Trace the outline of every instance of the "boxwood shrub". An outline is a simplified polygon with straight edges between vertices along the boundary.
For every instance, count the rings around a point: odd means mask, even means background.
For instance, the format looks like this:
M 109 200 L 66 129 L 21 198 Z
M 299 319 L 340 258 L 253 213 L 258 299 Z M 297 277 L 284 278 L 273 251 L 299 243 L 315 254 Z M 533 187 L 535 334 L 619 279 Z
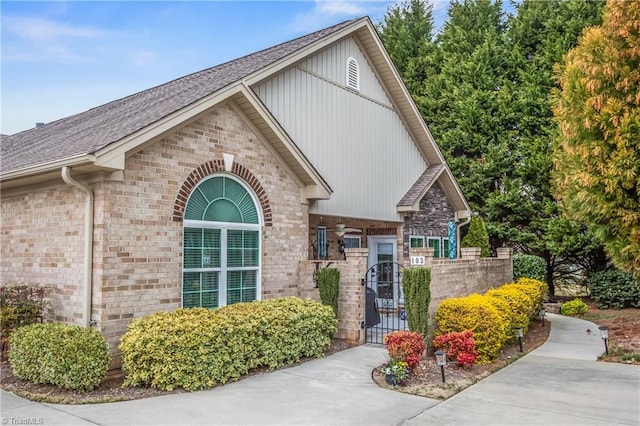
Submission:
M 167 312 L 160 312 L 132 321 L 120 342 L 126 386 L 149 386 L 168 391 L 179 388 L 189 391 L 204 389 L 239 378 L 254 368 L 265 367 L 272 369 L 295 362 L 304 357 L 320 357 L 331 342 L 331 338 L 338 322 L 332 308 L 315 301 L 291 297 L 235 304 L 211 310 L 202 308 L 182 308 Z
M 97 387 L 105 377 L 110 361 L 108 345 L 104 337 L 95 329 L 57 323 L 46 323 L 44 324 L 32 324 L 18 328 L 10 336 L 9 360 L 16 376 L 37 383 L 53 384 L 66 389 L 70 389 L 81 392 L 89 391 Z
M 446 299 L 439 304 L 436 310 L 435 317 L 439 330 L 435 333 L 435 337 L 448 333 L 468 330 L 472 331 L 475 338 L 479 364 L 486 364 L 496 359 L 503 344 L 509 337 L 507 333 L 509 324 L 509 320 L 502 315 L 496 307 L 491 298 L 478 294 L 473 294 L 465 297 Z

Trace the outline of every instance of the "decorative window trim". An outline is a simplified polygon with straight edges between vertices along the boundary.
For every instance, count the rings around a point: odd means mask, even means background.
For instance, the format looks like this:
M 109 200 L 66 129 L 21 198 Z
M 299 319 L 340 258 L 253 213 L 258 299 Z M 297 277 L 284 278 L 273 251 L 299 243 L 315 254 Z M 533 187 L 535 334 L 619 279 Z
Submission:
M 352 57 L 349 57 L 346 62 L 346 87 L 359 91 L 360 89 L 360 80 L 359 65 L 356 59 Z
M 184 218 L 184 211 L 190 195 L 194 188 L 203 180 L 214 174 L 226 172 L 225 165 L 223 160 L 212 160 L 195 168 L 184 181 L 178 192 L 174 204 L 173 221 L 182 222 Z M 258 204 L 262 210 L 263 222 L 264 226 L 272 226 L 272 212 L 269 200 L 264 189 L 257 178 L 246 168 L 235 161 L 229 173 L 238 177 L 249 187 L 258 199 Z
M 186 209 L 192 196 L 201 186 L 211 179 L 222 178 L 224 188 L 226 179 L 237 183 L 246 192 L 243 196 L 238 187 L 231 195 L 230 201 L 246 200 L 247 194 L 251 199 L 258 220 L 253 214 L 249 216 L 251 222 L 245 222 L 245 217 L 241 215 L 241 221 L 228 222 L 212 220 L 183 219 L 183 252 L 181 306 L 185 306 L 185 296 L 196 297 L 196 303 L 191 299 L 187 306 L 221 307 L 230 304 L 228 296 L 237 294 L 231 303 L 261 299 L 262 235 L 262 226 L 264 219 L 259 208 L 260 204 L 258 196 L 247 183 L 236 177 L 225 173 L 218 173 L 201 180 L 193 189 L 185 205 Z M 203 232 L 199 245 L 193 246 L 188 244 L 186 228 Z M 204 239 L 206 230 L 213 231 L 208 240 Z M 190 251 L 192 261 L 188 262 L 187 251 Z M 186 285 L 195 286 L 194 289 L 187 290 Z M 209 299 L 204 303 L 205 298 L 215 297 L 214 302 Z M 251 285 L 245 287 L 246 278 Z M 216 283 L 214 288 L 210 287 L 214 281 Z M 190 283 L 185 283 L 188 276 Z M 239 194 L 241 198 L 233 198 Z M 202 207 L 206 212 L 208 207 Z M 205 291 L 205 285 L 210 286 Z M 202 256 L 201 261 L 198 256 Z

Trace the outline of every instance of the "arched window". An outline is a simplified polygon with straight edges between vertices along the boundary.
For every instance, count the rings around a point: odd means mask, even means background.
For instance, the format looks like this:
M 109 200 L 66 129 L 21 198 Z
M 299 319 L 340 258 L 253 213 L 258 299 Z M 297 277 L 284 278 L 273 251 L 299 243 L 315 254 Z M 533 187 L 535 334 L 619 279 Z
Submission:
M 185 208 L 184 223 L 184 251 L 182 297 L 182 307 L 204 307 L 213 308 L 239 302 L 257 300 L 260 296 L 261 218 L 255 197 L 251 191 L 240 182 L 229 176 L 217 175 L 202 181 L 192 192 Z
M 346 65 L 346 86 L 355 90 L 359 90 L 359 67 L 358 63 L 354 57 L 348 57 Z

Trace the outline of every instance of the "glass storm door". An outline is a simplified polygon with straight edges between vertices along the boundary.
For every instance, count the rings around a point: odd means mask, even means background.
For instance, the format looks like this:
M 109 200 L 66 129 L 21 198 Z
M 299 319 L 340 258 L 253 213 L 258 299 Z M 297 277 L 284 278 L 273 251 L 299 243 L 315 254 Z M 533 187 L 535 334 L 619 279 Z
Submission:
M 373 283 L 373 288 L 376 292 L 378 301 L 378 306 L 382 308 L 392 308 L 396 307 L 399 299 L 396 276 L 396 266 L 394 262 L 396 261 L 396 240 L 388 238 L 381 239 L 370 237 L 370 241 L 369 248 L 370 248 L 369 261 L 370 267 L 376 265 Z

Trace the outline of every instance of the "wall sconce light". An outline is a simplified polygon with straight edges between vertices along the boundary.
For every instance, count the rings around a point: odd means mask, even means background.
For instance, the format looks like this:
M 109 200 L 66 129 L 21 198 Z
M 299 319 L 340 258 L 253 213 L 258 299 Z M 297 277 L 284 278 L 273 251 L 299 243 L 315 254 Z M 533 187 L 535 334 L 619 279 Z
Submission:
M 442 351 L 443 350 L 439 350 L 434 352 L 434 354 L 436 358 L 436 362 L 439 367 L 440 365 L 442 379 L 442 383 L 445 383 L 445 378 L 444 367 L 446 364 L 446 352 Z
M 521 327 L 516 327 L 515 329 L 516 337 L 518 338 L 519 344 L 519 348 L 520 352 L 523 352 L 522 340 L 523 336 L 523 328 Z
M 606 354 L 609 354 L 608 349 L 608 337 L 609 339 L 608 332 L 608 327 L 606 326 L 600 326 L 599 329 L 601 332 L 601 337 L 603 340 L 604 341 Z

